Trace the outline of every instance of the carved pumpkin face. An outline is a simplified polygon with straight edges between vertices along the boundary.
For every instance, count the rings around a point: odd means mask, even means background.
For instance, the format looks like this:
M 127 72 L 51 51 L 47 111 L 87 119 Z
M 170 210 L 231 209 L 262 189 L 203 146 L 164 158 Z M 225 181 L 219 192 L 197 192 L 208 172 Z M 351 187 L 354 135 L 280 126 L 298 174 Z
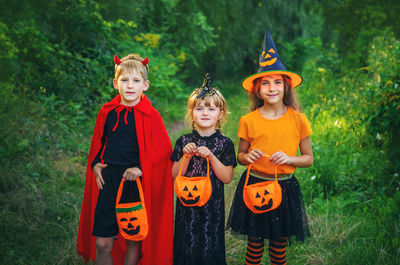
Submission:
M 264 51 L 262 52 L 261 57 L 263 57 L 263 61 L 259 63 L 260 65 L 260 66 L 264 67 L 268 65 L 269 66 L 273 64 L 277 61 L 276 53 L 274 49 L 272 47 L 267 53 Z
M 184 192 L 185 193 L 181 194 L 181 199 L 184 203 L 188 205 L 192 205 L 198 203 L 200 199 L 200 195 L 199 190 L 196 184 L 192 185 L 186 184 L 183 189 Z
M 122 228 L 122 229 L 126 234 L 131 235 L 135 235 L 139 233 L 140 229 L 140 225 L 137 225 L 135 229 L 134 226 L 134 221 L 139 220 L 135 217 L 133 217 L 129 219 L 129 221 L 125 218 L 121 218 L 120 221 Z
M 275 209 L 280 205 L 282 198 L 282 193 L 280 185 L 277 181 L 268 181 L 266 182 L 260 182 L 243 187 L 243 199 L 247 207 L 254 213 L 263 213 Z
M 255 198 L 254 203 L 255 201 L 254 208 L 258 210 L 263 211 L 267 210 L 271 208 L 273 204 L 272 196 L 269 191 L 265 188 L 263 193 L 259 191 L 256 192 Z
M 200 177 L 202 176 L 194 177 L 187 177 L 179 175 L 175 180 L 174 188 L 177 196 L 183 205 L 188 207 L 201 206 L 207 203 L 212 193 L 212 186 L 211 181 L 209 177 Z
M 116 212 L 118 221 L 120 227 L 120 231 L 123 236 L 123 237 L 128 239 L 130 236 L 134 236 L 140 233 L 141 229 L 141 225 L 139 225 L 144 223 L 142 222 L 147 222 L 145 210 L 142 206 L 142 204 L 141 203 L 129 208 L 116 208 Z
M 124 188 L 125 180 L 123 177 L 119 186 L 117 195 L 115 208 L 117 221 L 120 234 L 124 239 L 135 241 L 140 241 L 147 237 L 149 227 L 142 186 L 141 183 L 140 178 L 136 178 L 137 189 L 140 197 L 140 201 L 125 203 L 120 203 L 122 192 Z

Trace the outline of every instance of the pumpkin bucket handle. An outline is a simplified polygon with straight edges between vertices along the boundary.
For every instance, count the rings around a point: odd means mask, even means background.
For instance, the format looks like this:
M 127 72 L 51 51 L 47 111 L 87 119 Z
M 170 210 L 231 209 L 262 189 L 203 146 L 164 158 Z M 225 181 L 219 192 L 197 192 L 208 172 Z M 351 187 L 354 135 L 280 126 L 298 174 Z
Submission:
M 247 168 L 247 171 L 246 178 L 244 186 L 247 186 L 250 172 L 250 170 L 252 166 L 252 164 L 249 164 Z M 275 180 L 276 182 L 278 181 L 277 178 L 277 170 L 278 166 L 276 164 L 274 169 L 275 173 L 274 171 L 275 176 Z M 263 156 L 265 157 L 270 157 L 270 156 L 266 154 L 266 155 Z
M 144 202 L 144 198 L 143 191 L 140 179 L 138 176 L 135 180 L 136 180 L 137 185 L 139 193 L 141 203 L 142 202 Z M 116 201 L 118 205 L 120 200 L 120 199 L 122 195 L 123 187 L 125 185 L 121 185 L 123 181 L 124 184 L 126 180 L 125 178 L 122 178 L 121 183 L 119 186 L 118 193 L 117 192 L 117 197 Z
M 178 176 L 181 176 L 181 174 L 183 163 L 185 160 L 187 156 L 186 157 L 186 152 L 183 157 L 183 159 L 181 163 L 179 171 Z M 207 163 L 207 177 L 209 177 L 209 171 L 210 173 L 209 164 L 209 159 L 210 158 L 206 157 Z

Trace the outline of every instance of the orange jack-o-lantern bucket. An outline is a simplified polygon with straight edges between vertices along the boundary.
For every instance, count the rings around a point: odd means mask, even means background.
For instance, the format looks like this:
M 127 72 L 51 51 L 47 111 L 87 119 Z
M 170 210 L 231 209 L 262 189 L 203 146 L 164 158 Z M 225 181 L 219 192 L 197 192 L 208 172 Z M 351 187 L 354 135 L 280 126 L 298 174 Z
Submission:
M 142 187 L 140 180 L 136 177 L 136 181 L 140 197 L 140 202 L 120 203 L 120 199 L 122 194 L 123 187 L 125 182 L 125 178 L 122 178 L 118 191 L 117 195 L 116 204 L 116 212 L 117 220 L 120 232 L 122 236 L 126 239 L 134 241 L 140 241 L 147 237 L 148 231 L 148 223 Z
M 243 199 L 245 204 L 252 212 L 257 214 L 262 213 L 276 209 L 280 204 L 282 200 L 282 194 L 281 187 L 277 179 L 277 166 L 275 166 L 275 180 L 256 183 L 255 184 L 247 185 L 251 166 L 251 163 L 248 167 L 245 183 L 243 189 Z
M 211 181 L 209 177 L 209 160 L 207 157 L 207 176 L 186 177 L 181 175 L 182 168 L 183 162 L 186 158 L 186 154 L 185 154 L 180 167 L 178 175 L 175 180 L 174 186 L 175 192 L 177 196 L 184 206 L 190 207 L 195 206 L 204 206 L 208 201 L 211 196 L 212 192 L 212 186 Z

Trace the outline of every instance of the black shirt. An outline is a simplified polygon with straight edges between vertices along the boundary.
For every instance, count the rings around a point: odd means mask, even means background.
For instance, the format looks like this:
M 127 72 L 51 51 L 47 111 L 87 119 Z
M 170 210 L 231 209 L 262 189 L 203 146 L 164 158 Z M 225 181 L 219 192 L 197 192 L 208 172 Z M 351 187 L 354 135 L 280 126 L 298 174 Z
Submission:
M 105 124 L 104 129 L 101 148 L 91 164 L 92 168 L 98 163 L 102 162 L 111 165 L 131 167 L 140 167 L 139 152 L 139 148 L 136 131 L 134 112 L 134 108 L 121 105 L 108 113 Z

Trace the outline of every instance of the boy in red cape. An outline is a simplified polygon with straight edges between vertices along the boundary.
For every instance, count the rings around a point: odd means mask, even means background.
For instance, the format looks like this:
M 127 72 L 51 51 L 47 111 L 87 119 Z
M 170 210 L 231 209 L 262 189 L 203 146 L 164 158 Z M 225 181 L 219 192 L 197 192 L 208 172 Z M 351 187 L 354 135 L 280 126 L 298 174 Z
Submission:
M 85 261 L 91 259 L 95 261 L 97 255 L 97 264 L 140 264 L 144 265 L 157 264 L 172 264 L 173 250 L 173 188 L 170 157 L 172 148 L 166 129 L 158 112 L 152 107 L 151 103 L 143 93 L 150 86 L 147 79 L 148 69 L 148 58 L 143 59 L 133 53 L 119 60 L 115 55 L 115 78 L 113 82 L 115 88 L 119 90 L 119 95 L 109 102 L 103 105 L 98 114 L 91 143 L 87 167 L 86 180 L 77 239 L 78 253 L 84 257 Z M 141 241 L 134 241 L 126 240 L 119 234 L 115 211 L 116 194 L 122 177 L 128 180 L 135 180 L 137 176 L 141 178 L 148 219 L 149 229 L 147 237 Z M 135 181 L 128 181 L 135 184 Z

